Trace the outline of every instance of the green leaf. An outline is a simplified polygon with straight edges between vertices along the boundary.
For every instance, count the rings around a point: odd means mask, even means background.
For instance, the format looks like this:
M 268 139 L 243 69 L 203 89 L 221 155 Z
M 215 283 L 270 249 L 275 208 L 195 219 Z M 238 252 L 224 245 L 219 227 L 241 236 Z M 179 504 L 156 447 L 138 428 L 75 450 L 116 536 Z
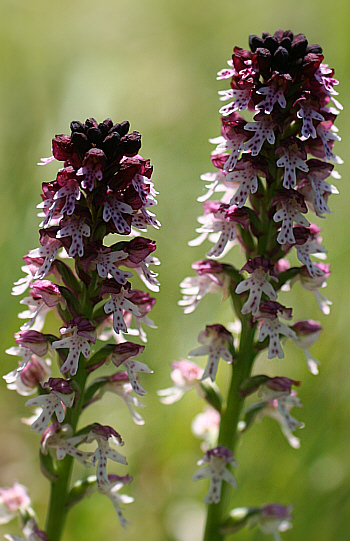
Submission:
M 74 292 L 78 293 L 81 292 L 81 285 L 77 278 L 69 266 L 62 261 L 58 259 L 56 259 L 55 263 L 58 270 L 61 276 L 63 281 L 68 288 Z
M 204 397 L 208 404 L 221 414 L 222 407 L 223 401 L 222 397 L 216 385 L 208 381 L 204 381 L 199 383 L 204 394 Z
M 87 478 L 76 482 L 70 491 L 67 496 L 66 503 L 66 508 L 70 508 L 77 503 L 82 500 L 89 490 L 90 491 L 96 484 L 96 476 L 91 476 Z
M 239 391 L 242 396 L 247 396 L 251 394 L 257 390 L 260 386 L 270 379 L 268 376 L 264 375 L 259 375 L 248 378 L 244 381 L 240 387 Z
M 249 214 L 250 226 L 251 229 L 254 235 L 257 237 L 261 236 L 264 232 L 264 227 L 262 223 L 257 214 L 253 210 L 248 207 L 244 207 L 244 208 L 247 212 Z M 253 240 L 250 248 L 255 249 L 255 246 Z
M 255 419 L 257 415 L 265 406 L 265 402 L 259 402 L 255 404 L 254 404 L 247 409 L 244 413 L 243 421 L 245 425 L 243 430 L 241 431 L 244 432 L 251 426 Z
M 260 512 L 260 508 L 254 507 L 249 508 L 247 507 L 232 509 L 229 514 L 229 518 L 224 522 L 220 528 L 221 532 L 225 535 L 229 535 L 238 531 L 248 524 L 249 519 Z
M 223 264 L 224 269 L 225 273 L 229 276 L 231 280 L 236 286 L 244 279 L 240 274 L 238 270 L 232 265 L 227 264 Z
M 271 283 L 275 290 L 277 290 L 281 289 L 284 284 L 298 275 L 300 271 L 300 267 L 292 267 L 283 272 L 278 275 L 278 282 L 276 283 Z
M 107 344 L 101 348 L 95 353 L 90 358 L 88 362 L 86 363 L 85 368 L 89 371 L 96 369 L 104 363 L 106 359 L 110 354 L 114 352 L 116 345 L 117 344 Z
M 41 450 L 39 453 L 40 463 L 40 467 L 41 471 L 43 474 L 51 483 L 55 483 L 58 477 L 56 473 L 55 472 L 55 467 L 54 462 L 51 456 L 43 454 Z
M 104 305 L 105 305 L 107 301 L 104 299 L 103 300 L 97 303 L 94 307 L 91 319 L 95 321 L 99 321 L 102 320 L 107 317 L 107 315 L 104 310 Z
M 63 286 L 59 286 L 60 291 L 62 296 L 66 300 L 68 308 L 73 318 L 77 316 L 82 315 L 83 311 L 79 301 L 76 293 L 74 293 L 67 288 Z
M 87 407 L 92 400 L 95 394 L 109 381 L 109 377 L 103 377 L 95 380 L 92 384 L 88 386 L 84 394 L 84 401 L 83 408 Z

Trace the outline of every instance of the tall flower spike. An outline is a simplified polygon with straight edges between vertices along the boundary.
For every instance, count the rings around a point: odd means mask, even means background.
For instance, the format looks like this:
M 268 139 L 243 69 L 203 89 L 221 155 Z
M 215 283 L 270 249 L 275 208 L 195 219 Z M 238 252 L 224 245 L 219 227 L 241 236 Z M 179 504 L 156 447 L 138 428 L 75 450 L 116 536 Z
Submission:
M 335 99 L 337 82 L 331 69 L 324 62 L 320 45 L 310 45 L 303 34 L 295 34 L 289 30 L 277 30 L 274 34 L 250 35 L 248 49 L 235 47 L 227 68 L 219 71 L 217 79 L 230 83 L 230 88 L 219 91 L 220 101 L 230 101 L 221 108 L 221 135 L 208 140 L 217 146 L 211 154 L 211 161 L 216 170 L 200 177 L 207 182 L 207 192 L 198 198 L 204 208 L 204 215 L 199 217 L 198 238 L 189 242 L 196 247 L 208 238 L 214 245 L 208 253 L 209 258 L 226 257 L 231 249 L 242 248 L 244 263 L 232 264 L 238 256 L 232 256 L 231 263 L 220 263 L 209 259 L 193 264 L 198 276 L 185 279 L 181 284 L 183 298 L 179 303 L 187 314 L 192 313 L 206 293 L 223 290 L 223 298 L 231 297 L 235 322 L 225 324 L 228 330 L 235 329 L 235 336 L 223 343 L 219 339 L 221 324 L 207 325 L 199 340 L 204 345 L 190 352 L 190 356 L 209 355 L 208 362 L 202 377 L 202 397 L 214 408 L 217 424 L 211 435 L 210 446 L 214 448 L 205 455 L 209 466 L 193 478 L 211 477 L 214 489 L 209 491 L 205 501 L 219 505 L 219 510 L 209 507 L 203 541 L 223 541 L 226 535 L 254 522 L 266 533 L 271 533 L 279 540 L 279 532 L 289 525 L 290 508 L 276 505 L 242 509 L 241 518 L 225 521 L 230 493 L 229 487 L 224 484 L 225 498 L 219 499 L 225 457 L 220 455 L 220 473 L 211 461 L 213 451 L 224 447 L 228 453 L 233 453 L 238 440 L 255 419 L 268 415 L 277 420 L 291 445 L 296 449 L 300 444 L 293 432 L 304 425 L 290 415 L 291 407 L 302 405 L 291 387 L 292 380 L 288 378 L 259 376 L 259 386 L 251 375 L 257 355 L 266 351 L 268 359 L 284 357 L 284 344 L 287 338 L 304 351 L 310 371 L 316 375 L 318 363 L 308 351 L 320 333 L 320 324 L 306 320 L 284 324 L 280 319 L 292 320 L 292 310 L 279 302 L 280 291 L 285 295 L 298 280 L 305 289 L 313 291 L 323 313 L 328 313 L 330 303 L 319 291 L 329 276 L 329 266 L 313 259 L 325 259 L 327 250 L 322 244 L 319 229 L 307 215 L 311 212 L 322 218 L 331 213 L 330 196 L 337 193 L 337 189 L 328 181 L 328 177 L 339 178 L 333 163 L 342 163 L 333 150 L 336 142 L 340 139 L 334 124 L 341 106 Z M 223 367 L 230 382 L 225 383 L 226 396 L 221 397 L 220 390 L 205 379 L 209 376 L 214 381 L 220 356 L 232 365 Z M 262 399 L 245 410 L 243 406 L 246 385 L 260 388 Z M 185 385 L 180 377 L 180 385 L 160 393 L 166 403 L 174 402 L 182 396 Z M 203 435 L 208 429 L 204 426 L 198 430 Z M 245 411 L 244 420 L 240 419 L 240 411 Z M 293 267 L 287 259 L 290 254 L 293 262 Z M 218 310 L 211 308 L 211 315 Z
M 141 136 L 137 131 L 129 132 L 129 122 L 114 123 L 108 118 L 99 124 L 93 117 L 84 122 L 72 121 L 69 134 L 57 134 L 52 141 L 52 157 L 40 160 L 43 166 L 56 160 L 63 162 L 54 180 L 42 184 L 41 202 L 37 206 L 41 222 L 39 226 L 40 246 L 32 250 L 24 257 L 25 265 L 22 269 L 26 276 L 14 283 L 13 294 L 18 295 L 29 289 L 29 294 L 19 302 L 26 307 L 19 315 L 23 322 L 20 332 L 15 334 L 16 346 L 8 349 L 7 353 L 21 358 L 16 368 L 4 377 L 9 387 L 25 397 L 37 391 L 39 395 L 27 400 L 26 405 L 37 409 L 34 418 L 24 422 L 41 435 L 40 469 L 51 482 L 51 492 L 44 532 L 28 519 L 34 512 L 23 508 L 24 536 L 29 541 L 60 541 L 67 511 L 87 494 L 93 483 L 97 484 L 98 491 L 111 499 L 122 525 L 127 525 L 119 504 L 133 501 L 128 496 L 117 494 L 120 488 L 131 481 L 131 476 L 106 473 L 108 459 L 126 466 L 127 459 L 110 446 L 111 442 L 121 446 L 123 442 L 115 428 L 97 423 L 81 426 L 81 415 L 84 409 L 103 397 L 107 389 L 120 395 L 129 409 L 136 424 L 143 425 L 144 420 L 131 406 L 143 406 L 132 393 L 143 395 L 145 391 L 138 381 L 138 372 L 151 373 L 147 365 L 136 360 L 136 356 L 144 350 L 144 346 L 126 340 L 120 333 L 135 335 L 146 343 L 146 335 L 141 324 L 156 328 L 148 315 L 156 300 L 147 293 L 132 287 L 133 269 L 151 291 L 159 291 L 158 275 L 148 267 L 160 264 L 153 253 L 156 248 L 155 241 L 141 235 L 150 226 L 158 229 L 160 224 L 151 210 L 156 206 L 157 192 L 151 179 L 153 168 L 149 161 L 140 155 Z M 97 464 L 97 475 L 93 482 L 90 477 L 71 486 L 73 468 L 76 461 L 88 468 Z M 111 359 L 118 367 L 123 363 L 126 371 L 91 379 L 99 368 L 106 365 Z M 45 317 L 51 309 L 60 322 L 56 330 L 44 331 Z M 80 446 L 97 442 L 97 448 L 91 451 Z M 53 374 L 59 370 L 66 378 L 51 378 L 51 365 Z M 17 536 L 7 536 L 12 541 L 23 540 Z M 101 348 L 97 338 L 105 341 Z

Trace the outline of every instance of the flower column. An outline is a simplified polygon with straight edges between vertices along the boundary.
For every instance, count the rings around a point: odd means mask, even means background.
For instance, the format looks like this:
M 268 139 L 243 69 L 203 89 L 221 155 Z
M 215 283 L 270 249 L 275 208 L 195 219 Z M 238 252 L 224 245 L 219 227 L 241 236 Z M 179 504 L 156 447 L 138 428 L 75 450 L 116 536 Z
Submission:
M 41 532 L 42 538 L 57 541 L 61 538 L 68 509 L 94 488 L 111 499 L 122 526 L 128 524 L 118 503 L 129 503 L 133 499 L 116 493 L 133 479 L 128 475 L 107 474 L 107 464 L 111 460 L 125 466 L 128 462 L 114 447 L 125 443 L 114 428 L 96 422 L 84 427 L 78 425 L 82 411 L 102 397 L 106 391 L 114 392 L 124 400 L 137 424 L 143 424 L 143 418 L 131 409 L 130 405 L 143 406 L 132 393 L 142 396 L 147 391 L 139 384 L 137 372 L 151 373 L 147 365 L 134 359 L 145 350 L 143 345 L 127 341 L 128 330 L 145 342 L 146 336 L 141 324 L 154 325 L 148 315 L 156 299 L 131 286 L 132 269 L 136 270 L 145 284 L 153 291 L 158 291 L 159 285 L 155 274 L 148 265 L 160 263 L 153 255 L 155 242 L 140 235 L 135 229 L 145 232 L 149 225 L 158 228 L 160 224 L 149 209 L 156 204 L 156 193 L 151 180 L 152 168 L 149 161 L 140 157 L 141 137 L 138 132 L 129 132 L 129 122 L 114 124 L 109 118 L 99 124 L 92 117 L 84 122 L 71 122 L 71 135 L 57 135 L 52 142 L 53 157 L 42 160 L 41 165 L 57 160 L 63 162 L 55 181 L 44 183 L 41 205 L 43 221 L 40 227 L 40 247 L 30 251 L 24 259 L 26 276 L 15 284 L 13 294 L 22 294 L 29 286 L 29 295 L 21 301 L 28 309 L 19 316 L 27 320 L 15 336 L 17 347 L 9 348 L 8 353 L 21 357 L 19 367 L 5 377 L 9 387 L 26 396 L 39 391 L 39 396 L 29 399 L 25 405 L 41 408 L 31 424 L 31 429 L 42 435 L 40 451 L 41 469 L 52 483 L 45 532 Z M 74 459 L 87 467 L 96 466 L 96 476 L 85 478 L 72 487 L 70 480 Z M 47 313 L 53 310 L 61 322 L 58 336 L 42 333 Z M 110 359 L 118 370 L 108 376 L 91 379 L 97 369 Z M 57 367 L 52 367 L 60 377 L 52 377 L 50 356 L 57 359 Z M 81 444 L 96 445 L 90 450 L 79 450 Z M 22 519 L 25 536 L 27 521 Z M 132 329 L 134 319 L 136 329 Z
M 209 257 L 219 258 L 227 254 L 232 246 L 240 245 L 247 261 L 241 268 L 209 259 L 194 264 L 198 277 L 185 279 L 182 286 L 184 297 L 181 303 L 187 313 L 192 312 L 205 293 L 221 290 L 224 298 L 231 296 L 235 321 L 226 327 L 212 323 L 200 334 L 199 341 L 206 344 L 189 355 L 210 355 L 204 374 L 196 376 L 201 393 L 217 414 L 210 417 L 215 426 L 204 431 L 207 468 L 193 478 L 211 477 L 209 492 L 204 499 L 209 505 L 204 541 L 220 540 L 246 525 L 257 525 L 266 533 L 275 533 L 289 526 L 291 508 L 274 504 L 251 508 L 228 515 L 233 479 L 229 471 L 238 438 L 258 416 L 270 415 L 280 422 L 283 432 L 294 447 L 298 447 L 299 441 L 292 432 L 303 425 L 291 417 L 289 410 L 299 403 L 292 386 L 300 383 L 283 376 L 250 375 L 258 354 L 266 350 L 268 359 L 284 356 L 280 337 L 288 338 L 305 351 L 310 371 L 317 374 L 317 363 L 308 350 L 320 333 L 320 324 L 306 320 L 287 325 L 292 318 L 292 309 L 278 302 L 278 294 L 282 287 L 289 288 L 298 280 L 304 288 L 314 292 L 324 313 L 329 311 L 329 301 L 318 292 L 329 276 L 329 266 L 313 261 L 313 256 L 324 258 L 325 252 L 317 226 L 309 222 L 306 216 L 309 210 L 321 217 L 330 212 L 328 205 L 329 195 L 338 191 L 325 178 L 336 175 L 331 162 L 342 162 L 333 152 L 334 141 L 339 140 L 334 123 L 341 106 L 335 98 L 333 70 L 323 63 L 322 48 L 317 45 L 309 45 L 304 35 L 278 30 L 274 35 L 250 36 L 249 51 L 236 46 L 228 68 L 219 72 L 218 79 L 230 80 L 232 88 L 220 92 L 221 100 L 233 100 L 221 108 L 222 120 L 221 136 L 211 141 L 217 145 L 211 157 L 217 172 L 202 175 L 209 191 L 198 199 L 204 204 L 204 216 L 199 218 L 199 237 L 189 244 L 197 245 L 207 239 L 215 244 L 208 252 Z M 227 396 L 223 399 L 213 384 L 220 357 L 230 363 L 231 383 Z M 257 391 L 263 399 L 243 411 L 245 398 Z M 289 253 L 302 264 L 291 267 L 286 257 Z M 253 121 L 245 120 L 241 114 L 245 110 L 254 112 Z M 217 435 L 216 447 L 212 447 L 214 429 Z M 218 193 L 223 194 L 220 200 L 209 199 Z

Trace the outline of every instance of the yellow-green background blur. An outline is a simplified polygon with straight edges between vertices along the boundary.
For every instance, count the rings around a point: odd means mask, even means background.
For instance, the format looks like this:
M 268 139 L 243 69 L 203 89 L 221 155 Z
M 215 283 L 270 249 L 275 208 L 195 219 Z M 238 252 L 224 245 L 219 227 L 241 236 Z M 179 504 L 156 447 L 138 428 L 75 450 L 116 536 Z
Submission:
M 307 427 L 298 433 L 302 441 L 300 450 L 291 449 L 274 421 L 267 419 L 246 434 L 237 452 L 237 490 L 233 506 L 258 505 L 269 502 L 294 503 L 294 528 L 282 535 L 286 541 L 348 541 L 350 537 L 350 512 L 349 325 L 349 168 L 350 10 L 348 1 L 279 0 L 69 0 L 2 0 L 0 23 L 0 173 L 1 351 L 14 345 L 13 335 L 19 328 L 19 298 L 10 296 L 12 282 L 24 274 L 20 270 L 24 253 L 38 245 L 36 206 L 43 181 L 54 180 L 57 162 L 39 169 L 35 162 L 51 153 L 51 138 L 58 133 L 68 133 L 70 121 L 94 116 L 99 122 L 110 116 L 115 122 L 127 119 L 142 135 L 142 155 L 153 162 L 155 187 L 160 191 L 157 215 L 163 225 L 160 231 L 149 231 L 149 236 L 157 240 L 161 289 L 152 315 L 159 329 L 148 331 L 149 340 L 142 358 L 155 372 L 141 378 L 148 391 L 142 412 L 147 424 L 141 428 L 133 425 L 128 411 L 118 397 L 108 395 L 90 414 L 91 419 L 114 426 L 126 441 L 125 451 L 135 482 L 124 490 L 135 497 L 135 504 L 125 506 L 125 516 L 134 524 L 123 532 L 109 500 L 97 494 L 74 507 L 68 519 L 65 541 L 125 540 L 130 541 L 199 541 L 207 483 L 190 481 L 201 456 L 200 443 L 191 433 L 190 424 L 195 413 L 201 411 L 202 404 L 191 392 L 173 407 L 160 405 L 155 390 L 170 386 L 169 364 L 197 346 L 197 335 L 208 324 L 230 321 L 230 303 L 221 304 L 219 296 L 208 296 L 192 315 L 184 316 L 178 305 L 180 280 L 192 273 L 190 263 L 204 257 L 209 245 L 190 249 L 186 243 L 195 236 L 196 218 L 202 211 L 196 199 L 204 187 L 199 175 L 211 169 L 209 138 L 219 136 L 218 90 L 228 88 L 226 81 L 216 82 L 216 71 L 225 67 L 235 45 L 247 47 L 248 35 L 282 28 L 304 33 L 310 42 L 322 44 L 326 63 L 335 67 L 343 110 L 337 122 L 343 140 L 335 147 L 346 163 L 338 168 L 343 178 L 336 182 L 341 194 L 330 199 L 332 214 L 322 221 L 324 243 L 328 249 L 332 272 L 326 292 L 333 304 L 330 317 L 319 313 L 313 294 L 307 294 L 298 284 L 286 300 L 297 318 L 320 319 L 325 330 L 311 352 L 322 362 L 318 378 L 308 373 L 302 353 L 289 344 L 283 361 L 265 363 L 259 370 L 302 380 L 299 393 L 304 407 L 293 412 Z M 23 399 L 1 383 L 0 486 L 10 486 L 15 479 L 28 487 L 42 528 L 49 486 L 39 473 L 37 454 L 39 437 L 18 421 L 27 414 Z M 236 535 L 236 540 L 263 540 L 262 532 L 244 529 Z M 1 373 L 12 370 L 17 360 L 1 352 Z M 229 369 L 225 363 L 219 367 L 219 380 L 224 385 Z M 18 533 L 16 522 L 0 527 L 0 534 L 7 532 Z M 123 476 L 127 468 L 112 464 L 110 469 Z M 234 262 L 237 252 L 232 251 L 225 260 Z

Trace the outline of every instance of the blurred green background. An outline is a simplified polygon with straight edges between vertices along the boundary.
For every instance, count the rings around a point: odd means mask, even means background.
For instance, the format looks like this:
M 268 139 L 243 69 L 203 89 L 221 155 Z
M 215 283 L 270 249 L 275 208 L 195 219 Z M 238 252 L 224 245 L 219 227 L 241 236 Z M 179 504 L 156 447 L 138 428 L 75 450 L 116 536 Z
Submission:
M 266 419 L 245 435 L 235 457 L 241 466 L 235 471 L 239 487 L 233 506 L 258 505 L 274 501 L 294 505 L 294 528 L 282 535 L 286 541 L 346 541 L 350 539 L 350 487 L 349 344 L 349 272 L 350 256 L 348 158 L 350 151 L 348 119 L 350 87 L 349 70 L 350 61 L 349 2 L 342 0 L 325 1 L 229 0 L 102 0 L 98 3 L 90 0 L 1 0 L 0 155 L 0 257 L 1 264 L 0 327 L 2 350 L 14 345 L 13 335 L 18 329 L 19 299 L 10 295 L 12 283 L 21 276 L 22 256 L 38 244 L 36 209 L 42 182 L 54 179 L 58 164 L 38 168 L 35 162 L 51 153 L 51 138 L 58 133 L 68 133 L 70 120 L 93 116 L 99 121 L 110 116 L 115 122 L 129 119 L 132 129 L 142 132 L 142 155 L 154 164 L 153 180 L 159 192 L 157 216 L 163 225 L 159 232 L 149 230 L 149 236 L 157 240 L 161 286 L 152 315 L 159 329 L 148 331 L 148 343 L 142 360 L 154 370 L 154 375 L 141 378 L 149 393 L 144 398 L 146 426 L 136 427 L 119 398 L 109 395 L 92 413 L 93 419 L 114 426 L 122 435 L 134 483 L 124 491 L 135 497 L 135 503 L 126 507 L 125 516 L 134 524 L 123 532 L 110 502 L 97 494 L 72 509 L 64 539 L 146 541 L 199 541 L 203 518 L 206 483 L 190 481 L 202 454 L 199 441 L 191 433 L 190 422 L 203 405 L 191 392 L 173 407 L 160 405 L 155 390 L 170 386 L 169 364 L 197 346 L 197 335 L 208 324 L 230 321 L 229 303 L 221 304 L 219 296 L 207 297 L 192 315 L 184 316 L 178 305 L 180 280 L 192 273 L 190 263 L 204 257 L 208 245 L 190 249 L 186 243 L 195 236 L 196 218 L 202 211 L 196 199 L 203 189 L 200 174 L 211 170 L 209 138 L 220 134 L 218 90 L 228 88 L 226 81 L 216 82 L 216 71 L 225 67 L 235 45 L 247 47 L 248 35 L 282 28 L 304 33 L 310 42 L 322 44 L 326 63 L 335 67 L 344 111 L 336 122 L 343 140 L 335 149 L 346 161 L 339 169 L 343 179 L 336 182 L 341 194 L 329 202 L 334 213 L 322 224 L 324 241 L 333 270 L 326 293 L 334 301 L 330 317 L 320 314 L 314 297 L 297 286 L 287 299 L 296 317 L 321 320 L 325 330 L 311 352 L 323 363 L 318 378 L 308 372 L 301 352 L 288 344 L 284 361 L 264 363 L 259 369 L 270 375 L 280 374 L 303 381 L 299 393 L 304 407 L 293 412 L 305 425 L 299 450 L 291 449 L 274 421 Z M 1 383 L 0 486 L 10 486 L 15 479 L 29 488 L 42 527 L 49 484 L 39 474 L 37 455 L 38 437 L 18 421 L 27 414 L 23 399 Z M 238 540 L 260 541 L 264 536 L 257 530 L 243 530 L 234 537 Z M 14 358 L 1 353 L 2 374 L 14 369 Z M 0 533 L 18 533 L 16 522 L 0 527 Z M 219 377 L 225 382 L 227 366 L 220 366 Z M 236 256 L 233 250 L 225 260 L 233 262 Z M 123 475 L 126 470 L 116 467 L 113 471 Z

